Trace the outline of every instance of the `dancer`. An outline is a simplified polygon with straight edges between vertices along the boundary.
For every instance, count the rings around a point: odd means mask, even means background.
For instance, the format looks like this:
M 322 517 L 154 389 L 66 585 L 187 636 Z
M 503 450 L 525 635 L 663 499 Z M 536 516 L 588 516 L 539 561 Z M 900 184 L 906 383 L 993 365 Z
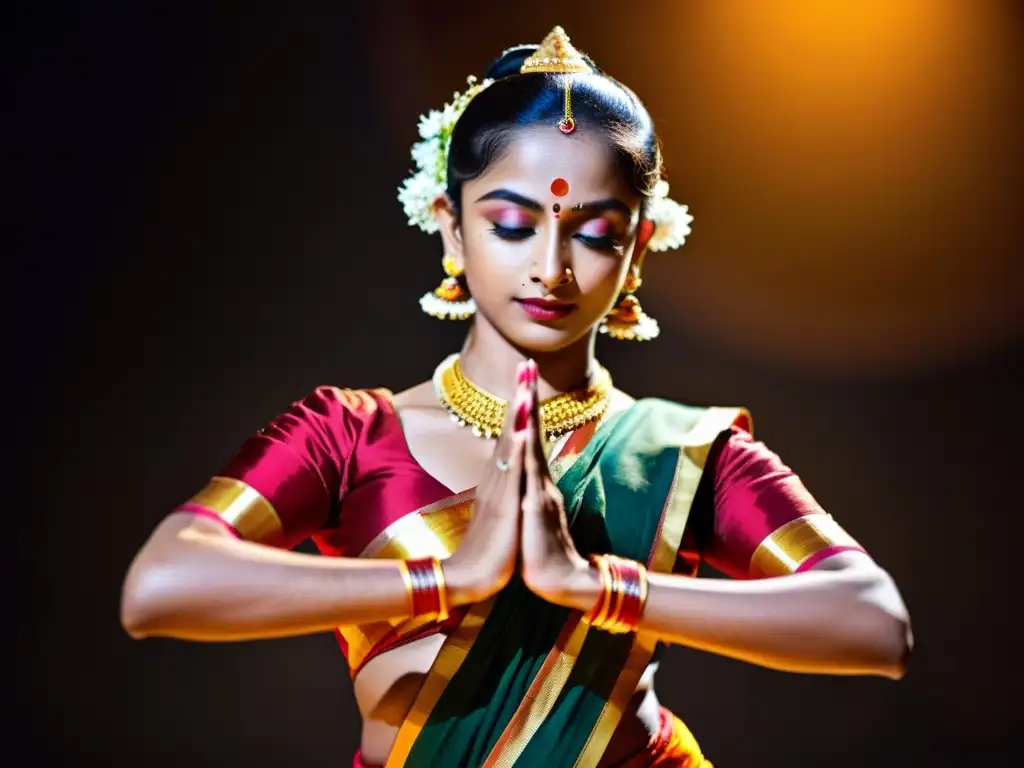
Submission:
M 420 302 L 432 317 L 471 321 L 462 349 L 441 362 L 428 380 L 403 392 L 320 386 L 252 435 L 199 492 L 162 520 L 135 558 L 124 582 L 122 621 L 132 635 L 226 642 L 334 631 L 349 665 L 364 727 L 354 766 L 711 766 L 685 724 L 658 702 L 654 686 L 658 647 L 674 642 L 787 672 L 902 677 L 911 643 L 908 614 L 892 579 L 820 505 L 779 457 L 753 436 L 751 416 L 743 408 L 694 406 L 627 396 L 595 357 L 595 338 L 651 342 L 660 329 L 637 300 L 646 253 L 679 248 L 691 229 L 688 209 L 669 198 L 653 121 L 634 92 L 605 74 L 556 27 L 539 46 L 512 47 L 450 104 L 423 117 L 413 155 L 417 167 L 398 193 L 411 224 L 442 237 L 444 281 Z M 695 579 L 701 560 L 732 579 Z M 311 537 L 323 556 L 289 551 Z

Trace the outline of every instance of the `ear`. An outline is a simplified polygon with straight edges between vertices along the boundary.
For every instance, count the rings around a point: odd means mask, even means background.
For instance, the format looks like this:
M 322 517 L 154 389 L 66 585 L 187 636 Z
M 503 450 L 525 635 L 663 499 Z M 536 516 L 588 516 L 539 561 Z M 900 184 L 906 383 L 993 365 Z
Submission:
M 463 241 L 458 219 L 454 206 L 448 195 L 441 195 L 434 201 L 433 208 L 434 217 L 439 226 L 445 252 L 453 260 L 453 264 L 459 272 L 464 271 Z
M 631 262 L 631 266 L 642 267 L 643 260 L 647 249 L 648 244 L 655 231 L 655 223 L 649 219 L 641 219 L 638 225 L 638 230 L 632 253 Z

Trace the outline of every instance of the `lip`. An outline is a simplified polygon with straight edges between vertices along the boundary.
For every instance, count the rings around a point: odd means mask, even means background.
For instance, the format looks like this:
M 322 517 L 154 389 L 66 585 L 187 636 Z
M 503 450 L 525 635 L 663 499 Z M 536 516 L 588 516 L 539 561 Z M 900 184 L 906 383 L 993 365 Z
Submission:
M 563 318 L 575 311 L 576 304 L 543 299 L 528 298 L 516 300 L 531 318 L 543 321 L 551 321 Z

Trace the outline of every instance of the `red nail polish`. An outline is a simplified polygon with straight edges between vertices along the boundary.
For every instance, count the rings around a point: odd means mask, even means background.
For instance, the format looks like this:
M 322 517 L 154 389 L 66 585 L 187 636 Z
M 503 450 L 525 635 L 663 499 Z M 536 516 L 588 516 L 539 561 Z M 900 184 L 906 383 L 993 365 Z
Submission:
M 530 406 L 529 400 L 524 400 L 519 406 L 516 413 L 514 425 L 515 431 L 519 432 L 525 430 L 528 424 L 530 411 L 529 404 Z
M 538 371 L 536 361 L 530 360 L 527 365 L 528 365 L 528 374 L 530 383 L 536 382 L 538 378 Z
M 518 365 L 517 374 L 517 383 L 521 384 L 529 381 L 529 369 L 528 365 L 522 363 Z

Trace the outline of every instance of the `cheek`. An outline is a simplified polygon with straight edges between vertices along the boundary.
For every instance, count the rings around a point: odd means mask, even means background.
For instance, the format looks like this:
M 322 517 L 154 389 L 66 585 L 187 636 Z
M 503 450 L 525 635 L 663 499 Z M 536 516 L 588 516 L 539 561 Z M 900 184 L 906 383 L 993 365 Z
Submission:
M 525 281 L 525 271 L 524 260 L 529 260 L 529 250 L 520 244 L 503 242 L 489 231 L 489 225 L 485 224 L 464 231 L 464 245 L 463 249 L 466 279 L 473 291 L 488 293 L 507 293 L 517 291 Z
M 593 294 L 598 298 L 603 299 L 608 293 L 615 293 L 620 282 L 624 279 L 629 259 L 602 255 L 596 255 L 591 252 L 581 254 L 581 258 L 575 259 L 573 270 L 581 291 L 588 295 Z

